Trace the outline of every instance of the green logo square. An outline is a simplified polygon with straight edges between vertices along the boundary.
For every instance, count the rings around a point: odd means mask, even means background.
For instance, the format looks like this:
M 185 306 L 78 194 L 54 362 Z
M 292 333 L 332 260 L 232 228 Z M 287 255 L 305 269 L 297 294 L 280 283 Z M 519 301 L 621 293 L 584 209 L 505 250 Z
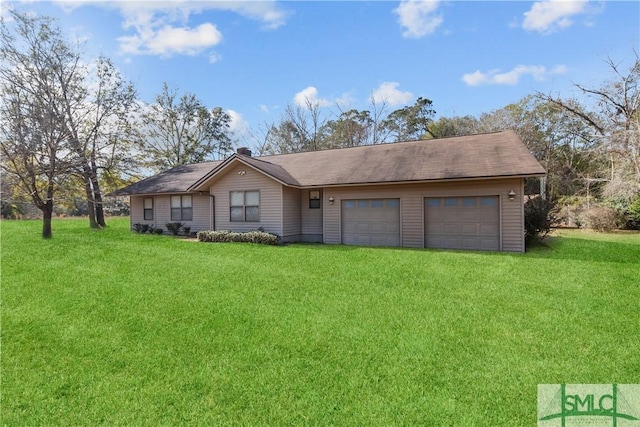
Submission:
M 539 384 L 538 389 L 538 427 L 600 426 L 629 427 L 633 426 L 640 427 L 640 385 L 636 384 Z

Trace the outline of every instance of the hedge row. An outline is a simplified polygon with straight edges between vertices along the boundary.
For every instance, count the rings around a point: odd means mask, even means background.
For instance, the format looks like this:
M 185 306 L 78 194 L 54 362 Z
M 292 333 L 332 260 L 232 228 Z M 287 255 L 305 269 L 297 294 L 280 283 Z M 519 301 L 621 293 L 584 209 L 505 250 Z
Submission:
M 254 243 L 270 245 L 277 245 L 282 244 L 281 236 L 261 231 L 254 231 L 239 233 L 241 232 L 233 232 L 225 230 L 219 231 L 200 231 L 197 233 L 197 237 L 200 242 L 231 242 Z

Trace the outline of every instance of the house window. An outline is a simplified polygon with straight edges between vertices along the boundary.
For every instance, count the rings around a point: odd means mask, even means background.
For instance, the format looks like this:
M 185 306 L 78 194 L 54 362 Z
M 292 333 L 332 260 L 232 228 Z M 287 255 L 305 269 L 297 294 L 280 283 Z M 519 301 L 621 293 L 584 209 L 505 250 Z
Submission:
M 171 196 L 171 221 L 191 221 L 193 217 L 192 200 L 192 195 L 182 195 L 180 196 Z
M 312 209 L 318 209 L 321 207 L 320 198 L 320 191 L 314 190 L 313 191 L 309 191 L 309 208 Z
M 153 198 L 144 198 L 143 201 L 143 216 L 144 220 L 153 220 Z
M 259 191 L 232 191 L 230 194 L 230 221 L 237 222 L 259 222 L 259 206 L 260 198 Z

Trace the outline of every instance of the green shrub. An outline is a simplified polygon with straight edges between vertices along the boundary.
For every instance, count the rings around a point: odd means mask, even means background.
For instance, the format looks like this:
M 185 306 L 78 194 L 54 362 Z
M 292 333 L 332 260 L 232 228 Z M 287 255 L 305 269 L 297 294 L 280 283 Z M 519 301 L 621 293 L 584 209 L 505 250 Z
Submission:
M 629 220 L 627 224 L 628 228 L 640 229 L 640 195 L 638 195 L 634 201 L 630 204 L 629 209 Z
M 270 245 L 278 245 L 282 243 L 280 236 L 262 231 L 238 232 L 234 232 L 226 230 L 221 230 L 219 231 L 200 231 L 197 233 L 197 237 L 200 242 L 216 242 L 220 243 L 229 242 L 254 243 Z
M 153 233 L 154 229 L 153 225 L 147 224 L 136 223 L 134 224 L 133 225 L 133 230 L 137 233 L 148 233 L 146 232 Z
M 163 229 L 161 228 L 155 228 L 154 231 L 155 234 L 159 235 L 163 234 Z
M 180 231 L 183 227 L 185 223 L 177 222 L 172 222 L 165 224 L 166 227 L 170 233 L 174 235 L 178 235 Z
M 585 228 L 587 228 L 602 232 L 608 232 L 621 227 L 621 215 L 615 210 L 609 207 L 597 206 L 588 210 L 581 215 L 581 221 L 584 225 Z
M 189 226 L 183 226 L 182 229 L 185 236 L 189 236 L 191 233 L 191 227 Z
M 550 232 L 552 228 L 559 222 L 556 214 L 555 203 L 546 199 L 540 197 L 536 197 L 527 201 L 524 206 L 525 241 L 528 244 L 538 241 L 542 241 Z

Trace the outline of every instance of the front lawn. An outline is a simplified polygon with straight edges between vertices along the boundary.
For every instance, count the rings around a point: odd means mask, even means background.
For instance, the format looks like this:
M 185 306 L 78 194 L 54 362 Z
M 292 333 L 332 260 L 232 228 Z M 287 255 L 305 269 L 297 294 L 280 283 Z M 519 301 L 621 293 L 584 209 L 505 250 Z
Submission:
M 8 425 L 219 425 L 536 425 L 537 385 L 548 383 L 638 383 L 640 378 L 640 235 L 564 232 L 525 254 L 485 253 L 311 245 L 272 246 L 201 243 L 165 236 L 129 233 L 127 219 L 111 219 L 107 230 L 90 231 L 86 220 L 53 220 L 54 239 L 40 239 L 40 221 L 1 222 L 1 340 L 1 423 Z

